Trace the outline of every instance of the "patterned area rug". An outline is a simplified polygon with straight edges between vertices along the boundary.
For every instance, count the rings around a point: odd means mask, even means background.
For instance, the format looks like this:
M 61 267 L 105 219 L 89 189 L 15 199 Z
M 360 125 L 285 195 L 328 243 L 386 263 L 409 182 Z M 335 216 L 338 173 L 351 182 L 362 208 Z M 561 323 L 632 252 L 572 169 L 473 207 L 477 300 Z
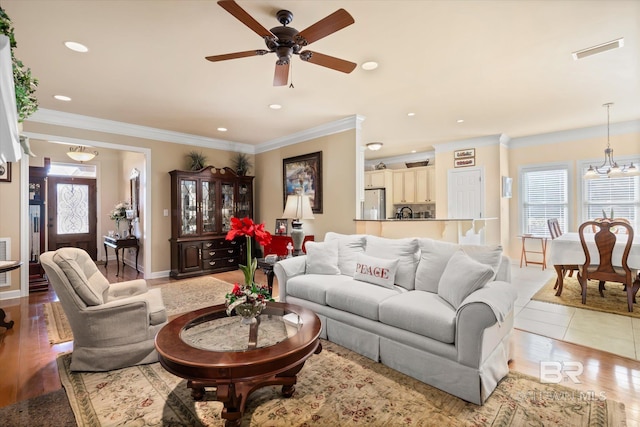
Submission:
M 541 384 L 535 378 L 512 372 L 502 381 L 483 407 L 470 404 L 330 342 L 322 341 L 323 351 L 309 358 L 299 375 L 295 393 L 290 399 L 282 398 L 279 387 L 270 386 L 259 389 L 251 395 L 242 422 L 242 426 L 398 426 L 402 425 L 423 426 L 511 426 L 534 425 L 589 426 L 620 426 L 626 423 L 624 404 L 607 400 L 560 386 Z M 58 366 L 62 382 L 79 426 L 154 425 L 222 426 L 221 412 L 222 404 L 213 400 L 215 389 L 209 391 L 204 401 L 194 402 L 184 380 L 166 372 L 158 363 L 103 373 L 73 373 L 69 372 L 70 354 L 58 356 Z
M 574 273 L 573 277 L 564 277 L 562 296 L 559 297 L 555 296 L 556 290 L 553 288 L 556 281 L 556 276 L 543 286 L 531 299 L 534 300 L 580 308 L 640 318 L 640 304 L 635 303 L 633 312 L 628 312 L 626 291 L 623 291 L 623 285 L 619 283 L 607 282 L 605 286 L 604 298 L 600 296 L 598 289 L 598 282 L 592 280 L 588 281 L 586 304 L 582 305 L 581 294 L 581 287 Z
M 161 289 L 164 302 L 168 316 L 174 316 L 208 306 L 223 303 L 225 295 L 232 289 L 233 285 L 211 277 L 201 277 L 196 279 L 188 279 L 157 286 Z M 50 344 L 56 344 L 73 340 L 72 332 L 66 316 L 60 303 L 61 302 L 44 303 L 44 315 Z

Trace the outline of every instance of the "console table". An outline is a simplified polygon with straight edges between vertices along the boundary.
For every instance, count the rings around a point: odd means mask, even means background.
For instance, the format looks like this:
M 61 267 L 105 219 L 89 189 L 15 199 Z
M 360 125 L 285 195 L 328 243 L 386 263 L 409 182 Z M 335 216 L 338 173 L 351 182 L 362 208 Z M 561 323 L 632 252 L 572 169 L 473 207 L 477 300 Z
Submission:
M 125 264 L 124 248 L 131 248 L 135 247 L 136 250 L 135 263 L 136 272 L 139 272 L 138 267 L 139 242 L 136 237 L 121 238 L 106 236 L 102 236 L 104 237 L 105 258 L 105 269 L 108 262 L 108 258 L 107 247 L 115 249 L 117 270 L 116 276 L 120 275 L 119 274 L 119 250 L 122 249 L 123 254 L 122 258 L 123 271 Z

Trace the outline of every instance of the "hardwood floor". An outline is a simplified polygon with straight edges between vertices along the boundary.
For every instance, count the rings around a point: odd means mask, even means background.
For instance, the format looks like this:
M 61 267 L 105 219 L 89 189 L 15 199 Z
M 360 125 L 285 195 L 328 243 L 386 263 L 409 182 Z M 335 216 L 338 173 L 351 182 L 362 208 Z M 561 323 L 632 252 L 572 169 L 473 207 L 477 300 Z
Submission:
M 44 320 L 42 303 L 57 299 L 52 290 L 45 292 L 33 293 L 29 297 L 0 301 L 0 305 L 7 313 L 7 318 L 15 321 L 14 327 L 0 336 L 0 360 L 1 366 L 0 407 L 53 391 L 61 388 L 56 363 L 56 354 L 72 350 L 72 342 L 54 345 L 49 344 Z M 513 332 L 513 361 L 509 368 L 538 378 L 540 371 L 540 362 L 581 362 L 585 368 L 578 378 L 581 383 L 575 384 L 571 381 L 563 381 L 561 385 L 593 395 L 624 402 L 626 406 L 627 426 L 640 426 L 640 363 L 631 359 L 517 330 Z M 135 279 L 136 271 L 126 266 L 122 278 L 115 277 L 115 269 L 111 268 L 106 271 L 103 266 L 98 266 L 110 282 Z M 243 279 L 240 270 L 213 275 L 218 279 L 232 283 Z M 157 286 L 174 280 L 168 278 L 148 280 L 149 286 Z M 259 271 L 255 278 L 261 283 L 266 283 L 266 277 Z M 274 286 L 277 296 L 277 280 Z

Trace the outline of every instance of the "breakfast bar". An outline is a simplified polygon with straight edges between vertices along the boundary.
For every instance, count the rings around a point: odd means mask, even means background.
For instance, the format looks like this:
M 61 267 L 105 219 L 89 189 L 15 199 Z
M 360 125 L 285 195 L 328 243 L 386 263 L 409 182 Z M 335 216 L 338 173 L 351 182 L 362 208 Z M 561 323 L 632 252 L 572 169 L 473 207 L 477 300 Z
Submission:
M 413 237 L 417 236 L 430 238 L 462 244 L 485 244 L 485 229 L 488 222 L 499 219 L 494 217 L 482 218 L 441 219 L 433 218 L 395 219 L 369 220 L 362 220 L 356 219 L 356 234 L 367 234 L 391 238 Z

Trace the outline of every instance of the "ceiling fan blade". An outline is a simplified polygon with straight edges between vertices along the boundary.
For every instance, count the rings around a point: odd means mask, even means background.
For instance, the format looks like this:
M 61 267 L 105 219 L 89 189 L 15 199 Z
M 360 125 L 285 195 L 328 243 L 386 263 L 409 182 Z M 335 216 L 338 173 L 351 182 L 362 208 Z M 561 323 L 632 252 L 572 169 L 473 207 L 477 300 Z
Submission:
M 208 56 L 204 58 L 210 61 L 214 62 L 232 59 L 254 56 L 265 55 L 271 51 L 265 50 L 252 50 L 248 51 L 238 52 L 227 54 Z
M 274 34 L 264 27 L 243 9 L 233 0 L 221 0 L 217 2 L 217 3 L 228 12 L 252 30 L 259 35 L 264 38 L 275 38 Z
M 322 19 L 299 33 L 296 38 L 296 41 L 303 46 L 307 45 L 327 36 L 348 26 L 355 22 L 353 17 L 344 9 L 340 9 L 335 12 Z
M 323 54 L 307 50 L 300 53 L 300 58 L 305 61 L 318 65 L 333 69 L 345 73 L 349 73 L 353 71 L 357 65 L 357 64 L 349 61 Z
M 274 78 L 273 86 L 283 86 L 287 85 L 289 73 L 290 64 L 288 63 L 284 65 L 277 65 L 276 63 Z

